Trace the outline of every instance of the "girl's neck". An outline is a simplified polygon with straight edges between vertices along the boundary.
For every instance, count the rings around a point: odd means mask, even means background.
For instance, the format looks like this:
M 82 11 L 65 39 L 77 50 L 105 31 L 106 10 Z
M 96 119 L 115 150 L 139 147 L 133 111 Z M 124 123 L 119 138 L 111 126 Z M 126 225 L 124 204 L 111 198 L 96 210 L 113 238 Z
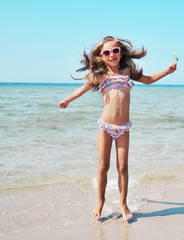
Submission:
M 119 68 L 115 70 L 111 69 L 108 70 L 107 75 L 111 76 L 113 75 L 117 76 L 115 75 L 122 75 L 122 71 L 119 70 Z
M 110 75 L 114 75 L 112 74 L 117 75 L 121 74 L 121 71 L 119 69 L 119 65 L 117 66 L 116 66 L 109 68 L 108 66 L 108 74 Z

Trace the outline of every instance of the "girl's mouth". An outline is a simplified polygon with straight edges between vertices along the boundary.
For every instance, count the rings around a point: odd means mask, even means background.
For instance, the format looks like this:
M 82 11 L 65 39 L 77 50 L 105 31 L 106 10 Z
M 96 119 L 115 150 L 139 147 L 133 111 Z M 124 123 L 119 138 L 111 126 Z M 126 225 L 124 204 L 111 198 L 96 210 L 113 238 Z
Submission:
M 109 59 L 110 62 L 113 62 L 117 60 L 117 58 L 113 58 L 115 59 Z

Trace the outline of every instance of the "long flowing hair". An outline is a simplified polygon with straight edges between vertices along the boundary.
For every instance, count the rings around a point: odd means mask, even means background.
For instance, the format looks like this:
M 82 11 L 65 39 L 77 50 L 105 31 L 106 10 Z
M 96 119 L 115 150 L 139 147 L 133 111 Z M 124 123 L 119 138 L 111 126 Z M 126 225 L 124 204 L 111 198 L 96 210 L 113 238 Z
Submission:
M 89 84 L 93 86 L 93 90 L 98 90 L 97 75 L 100 74 L 106 75 L 108 70 L 102 57 L 100 56 L 101 50 L 104 44 L 110 41 L 116 42 L 118 46 L 121 47 L 121 58 L 119 64 L 119 69 L 121 70 L 125 68 L 125 67 L 129 67 L 130 71 L 130 78 L 137 81 L 140 79 L 143 73 L 143 68 L 139 69 L 137 69 L 136 65 L 133 61 L 132 59 L 139 59 L 143 57 L 147 54 L 147 51 L 146 51 L 143 46 L 141 49 L 139 48 L 134 49 L 130 41 L 128 40 L 121 39 L 112 37 L 113 36 L 107 36 L 92 49 L 89 55 L 88 55 L 85 50 L 83 54 L 83 59 L 81 60 L 81 64 L 85 65 L 84 66 L 76 71 L 76 72 L 80 72 L 88 70 L 90 71 L 82 78 L 73 78 L 77 80 L 87 79 Z

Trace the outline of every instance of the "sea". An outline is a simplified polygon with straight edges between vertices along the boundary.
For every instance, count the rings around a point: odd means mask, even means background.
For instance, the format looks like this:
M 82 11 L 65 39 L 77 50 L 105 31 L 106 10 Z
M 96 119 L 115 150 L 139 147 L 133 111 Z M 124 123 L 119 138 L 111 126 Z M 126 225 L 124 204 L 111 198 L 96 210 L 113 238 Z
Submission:
M 47 187 L 53 190 L 56 186 L 65 188 L 67 196 L 72 197 L 72 191 L 76 193 L 82 189 L 83 195 L 93 193 L 94 206 L 97 199 L 97 178 L 98 160 L 97 143 L 98 127 L 97 120 L 101 115 L 103 105 L 100 93 L 91 91 L 86 93 L 78 99 L 70 103 L 67 109 L 58 108 L 58 103 L 82 84 L 6 83 L 0 83 L 0 197 L 6 196 L 10 192 L 30 191 Z M 164 192 L 174 189 L 184 188 L 184 86 L 135 85 L 131 92 L 130 120 L 134 123 L 130 131 L 128 204 L 131 211 L 136 211 L 145 203 L 145 199 L 158 199 Z M 108 176 L 108 183 L 106 193 L 107 204 L 104 208 L 108 214 L 119 206 L 118 177 L 116 167 L 116 158 L 115 145 L 113 141 L 111 156 L 111 164 Z M 77 201 L 80 205 L 80 195 Z

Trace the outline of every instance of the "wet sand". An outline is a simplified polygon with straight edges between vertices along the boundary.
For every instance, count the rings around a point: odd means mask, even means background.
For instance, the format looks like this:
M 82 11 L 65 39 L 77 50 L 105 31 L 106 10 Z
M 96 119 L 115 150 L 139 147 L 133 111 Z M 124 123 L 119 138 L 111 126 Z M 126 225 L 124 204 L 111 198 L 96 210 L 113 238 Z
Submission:
M 52 187 L 52 189 L 49 188 L 33 190 L 27 190 L 16 192 L 10 192 L 0 197 L 1 203 L 1 207 L 0 214 L 1 218 L 0 222 L 1 224 L 0 239 L 9 240 L 18 240 L 22 239 L 27 240 L 48 240 L 52 239 L 57 240 L 97 240 L 95 239 L 104 240 L 116 239 L 127 240 L 150 240 L 154 239 L 161 240 L 165 239 L 169 240 L 174 239 L 179 240 L 183 240 L 184 232 L 183 224 L 184 222 L 184 189 L 173 190 L 164 194 L 162 198 L 157 200 L 147 200 L 146 204 L 140 208 L 138 212 L 134 213 L 134 217 L 132 221 L 128 223 L 123 220 L 123 218 L 114 212 L 103 216 L 100 221 L 94 220 L 91 215 L 91 209 L 94 203 L 94 198 L 92 192 L 80 189 L 71 192 L 69 188 Z M 71 194 L 73 198 L 69 201 Z
M 134 219 L 131 230 L 129 233 L 129 239 L 147 239 L 151 240 L 154 239 L 161 240 L 161 239 L 174 240 L 172 239 L 180 240 L 184 239 L 184 230 L 183 226 L 184 222 L 184 190 L 174 190 L 167 193 L 161 198 L 156 201 L 149 201 L 141 208 L 139 212 L 135 214 Z

